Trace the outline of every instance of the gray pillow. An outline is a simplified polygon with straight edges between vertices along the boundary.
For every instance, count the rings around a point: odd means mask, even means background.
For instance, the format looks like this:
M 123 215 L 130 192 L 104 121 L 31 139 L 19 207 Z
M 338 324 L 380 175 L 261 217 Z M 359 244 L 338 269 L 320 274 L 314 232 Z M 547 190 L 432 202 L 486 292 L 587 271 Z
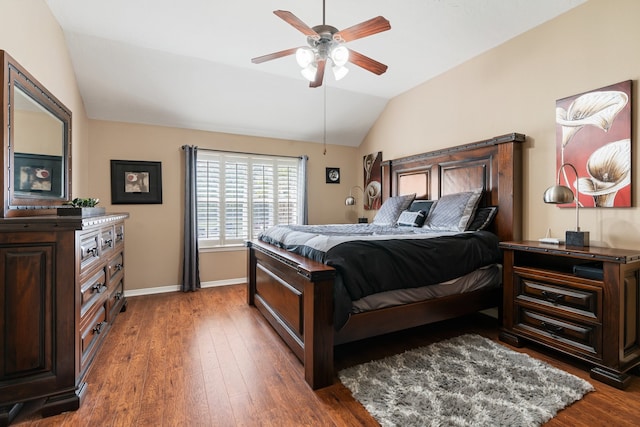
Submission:
M 374 218 L 373 224 L 387 226 L 395 226 L 401 213 L 408 208 L 415 197 L 415 193 L 408 195 L 391 197 L 384 202 Z
M 471 220 L 479 202 L 483 191 L 474 191 L 464 192 L 447 195 L 441 197 L 430 210 L 423 228 L 441 231 L 465 231 Z

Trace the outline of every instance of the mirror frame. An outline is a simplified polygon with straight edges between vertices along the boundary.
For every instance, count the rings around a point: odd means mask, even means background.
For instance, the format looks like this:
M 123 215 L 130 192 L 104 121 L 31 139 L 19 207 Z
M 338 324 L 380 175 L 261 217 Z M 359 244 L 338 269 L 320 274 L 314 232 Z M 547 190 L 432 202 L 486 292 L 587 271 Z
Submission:
M 0 184 L 3 190 L 3 207 L 0 216 L 5 217 L 48 215 L 56 213 L 56 208 L 71 200 L 71 111 L 66 107 L 5 51 L 0 50 L 0 59 L 2 66 L 0 72 L 2 108 L 2 115 L 0 122 L 2 129 L 2 167 L 3 172 L 0 178 Z M 14 129 L 12 106 L 14 102 L 14 92 L 16 84 L 28 96 L 63 123 L 62 158 L 64 175 L 61 183 L 62 187 L 62 197 L 41 197 L 33 196 L 25 197 L 15 192 L 14 178 L 13 174 L 15 170 Z

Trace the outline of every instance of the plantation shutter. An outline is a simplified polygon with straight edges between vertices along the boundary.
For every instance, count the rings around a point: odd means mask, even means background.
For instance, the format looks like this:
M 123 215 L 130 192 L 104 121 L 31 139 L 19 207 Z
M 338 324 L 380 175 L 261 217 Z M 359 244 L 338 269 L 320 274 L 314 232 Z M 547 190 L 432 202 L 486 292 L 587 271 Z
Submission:
M 276 224 L 298 224 L 303 222 L 301 217 L 304 189 L 300 175 L 300 159 L 296 158 L 229 153 L 201 150 L 198 159 L 198 200 L 198 224 L 200 247 L 212 247 L 242 245 L 244 241 L 256 238 L 261 231 Z

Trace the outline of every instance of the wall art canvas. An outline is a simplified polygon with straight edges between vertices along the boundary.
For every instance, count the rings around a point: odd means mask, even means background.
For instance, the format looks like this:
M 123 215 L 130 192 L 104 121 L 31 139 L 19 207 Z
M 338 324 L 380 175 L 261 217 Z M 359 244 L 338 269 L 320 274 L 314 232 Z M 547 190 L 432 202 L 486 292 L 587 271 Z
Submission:
M 364 210 L 375 210 L 379 209 L 382 203 L 382 169 L 381 165 L 382 161 L 382 152 L 365 155 L 363 159 L 364 173 Z
M 578 200 L 581 207 L 631 207 L 631 183 L 631 80 L 605 87 L 558 100 L 556 102 L 556 128 L 557 172 L 562 164 L 569 163 L 576 167 L 578 174 L 577 180 L 571 168 L 564 167 L 561 172 L 560 183 L 578 192 Z M 575 204 L 566 204 L 559 207 L 575 207 Z

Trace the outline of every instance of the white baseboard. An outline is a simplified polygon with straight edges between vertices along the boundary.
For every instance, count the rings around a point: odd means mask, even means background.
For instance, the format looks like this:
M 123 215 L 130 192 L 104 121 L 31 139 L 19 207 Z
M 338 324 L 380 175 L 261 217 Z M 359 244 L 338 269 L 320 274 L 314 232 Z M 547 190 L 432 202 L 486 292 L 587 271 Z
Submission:
M 160 287 L 148 288 L 129 290 L 125 290 L 125 297 L 129 297 L 175 292 L 180 291 L 180 285 L 169 285 Z M 214 281 L 202 282 L 200 287 L 205 288 L 242 284 L 246 283 L 246 278 L 237 278 L 235 279 L 229 279 Z

